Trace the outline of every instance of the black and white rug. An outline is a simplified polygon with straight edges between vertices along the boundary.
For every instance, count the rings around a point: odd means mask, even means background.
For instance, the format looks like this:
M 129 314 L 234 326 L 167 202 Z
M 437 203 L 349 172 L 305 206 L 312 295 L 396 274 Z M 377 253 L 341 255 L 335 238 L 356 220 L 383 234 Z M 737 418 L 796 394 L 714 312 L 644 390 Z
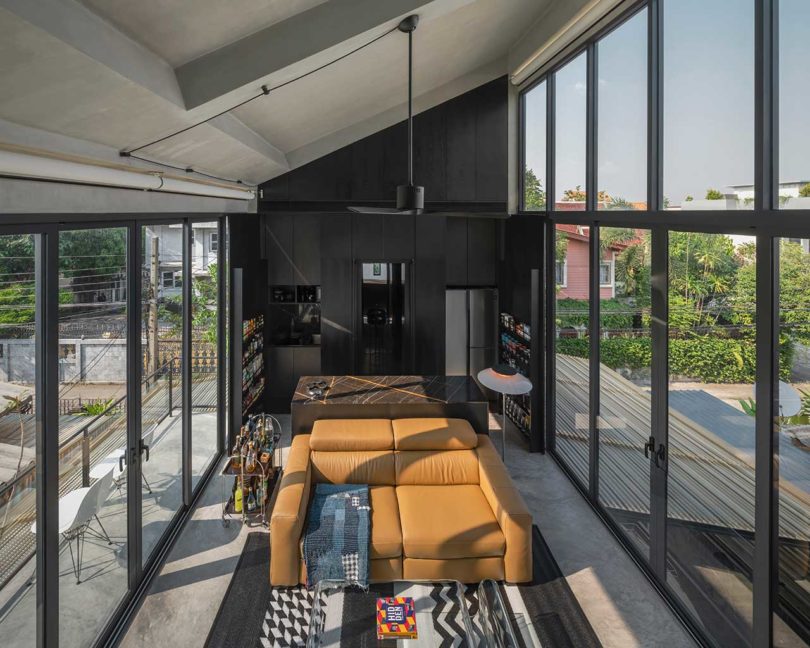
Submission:
M 268 584 L 269 538 L 266 533 L 251 533 L 208 639 L 207 647 L 283 648 L 305 646 L 314 602 L 312 592 L 303 587 L 273 588 Z M 464 594 L 476 637 L 471 647 L 463 638 L 463 617 L 452 585 L 432 585 L 389 583 L 372 585 L 368 592 L 349 590 L 330 594 L 324 607 L 324 629 L 322 645 L 337 648 L 377 648 L 375 617 L 377 598 L 389 596 L 411 596 L 415 599 L 417 615 L 430 615 L 431 623 L 417 623 L 421 644 L 447 648 L 476 648 L 482 636 L 478 613 L 479 607 L 475 587 L 467 587 Z M 533 579 L 531 583 L 516 585 L 500 585 L 500 590 L 521 646 L 550 648 L 599 647 L 600 643 L 560 570 L 538 528 L 533 528 Z

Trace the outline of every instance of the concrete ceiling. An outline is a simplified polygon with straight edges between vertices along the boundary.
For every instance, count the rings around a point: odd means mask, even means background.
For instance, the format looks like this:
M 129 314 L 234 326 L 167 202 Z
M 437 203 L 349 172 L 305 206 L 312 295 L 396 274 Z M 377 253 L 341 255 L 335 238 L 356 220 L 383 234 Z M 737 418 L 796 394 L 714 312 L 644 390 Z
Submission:
M 420 13 L 421 23 L 414 37 L 416 110 L 423 110 L 507 72 L 510 49 L 549 8 L 551 0 L 209 0 L 0 0 L 0 119 L 109 148 L 111 152 L 140 146 L 206 119 L 260 92 L 262 84 L 275 86 L 310 71 L 385 33 L 411 12 Z M 140 150 L 140 156 L 250 182 L 261 182 L 401 120 L 405 115 L 407 38 L 396 31 L 339 62 L 184 133 Z

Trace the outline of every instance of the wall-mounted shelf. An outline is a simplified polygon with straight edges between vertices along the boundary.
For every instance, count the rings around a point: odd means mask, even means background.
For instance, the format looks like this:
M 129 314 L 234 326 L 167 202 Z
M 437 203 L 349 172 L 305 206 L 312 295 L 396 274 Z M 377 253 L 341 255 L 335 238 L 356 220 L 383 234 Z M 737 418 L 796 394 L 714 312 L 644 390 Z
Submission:
M 500 316 L 499 333 L 499 362 L 510 366 L 535 382 L 537 373 L 535 366 L 537 359 L 533 359 L 532 348 L 532 330 L 530 325 L 519 321 L 509 313 L 502 312 Z M 539 432 L 537 422 L 533 416 L 532 402 L 536 399 L 532 393 L 518 396 L 507 395 L 505 399 L 505 414 L 533 446 L 532 441 Z

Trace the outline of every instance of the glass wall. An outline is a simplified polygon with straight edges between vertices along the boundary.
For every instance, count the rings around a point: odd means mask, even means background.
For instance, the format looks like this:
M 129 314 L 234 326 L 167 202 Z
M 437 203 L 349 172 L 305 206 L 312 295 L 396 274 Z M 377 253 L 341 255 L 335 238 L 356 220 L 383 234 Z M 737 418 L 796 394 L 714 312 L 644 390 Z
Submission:
M 754 541 L 755 405 L 753 400 L 756 365 L 756 327 L 755 323 L 756 283 L 756 249 L 754 237 L 688 232 L 669 232 L 669 413 L 667 533 L 668 581 L 708 634 L 721 645 L 747 645 L 751 643 L 752 605 L 751 559 Z
M 104 626 L 128 590 L 127 473 L 126 449 L 127 445 L 127 228 L 92 228 L 59 232 L 59 239 L 59 465 L 60 525 L 59 628 L 60 644 L 67 646 L 88 646 Z
M 556 81 L 555 111 L 546 116 L 546 131 L 555 133 L 555 159 L 544 180 L 556 190 L 549 216 L 558 242 L 545 270 L 554 294 L 556 332 L 550 332 L 546 351 L 553 354 L 547 398 L 556 398 L 551 437 L 556 456 L 583 486 L 627 547 L 644 558 L 669 601 L 708 645 L 810 645 L 810 532 L 807 457 L 810 434 L 810 342 L 804 341 L 805 275 L 810 270 L 810 171 L 804 114 L 810 6 L 801 0 L 662 0 L 592 30 L 578 48 L 534 78 L 524 100 L 552 78 Z M 779 377 L 775 453 L 768 456 L 769 429 L 755 403 L 755 380 L 776 372 Z M 778 332 L 770 336 L 771 302 L 757 299 L 757 282 L 778 286 Z M 756 190 L 772 182 L 779 185 L 778 204 L 753 212 Z M 755 100 L 778 99 L 778 112 L 762 111 L 755 122 Z M 778 64 L 778 97 L 771 97 L 767 72 Z M 588 55 L 599 84 L 588 96 L 586 77 Z M 526 145 L 544 129 L 536 120 L 525 124 Z M 599 254 L 588 255 L 591 233 L 599 225 Z M 754 170 L 778 167 L 779 177 L 754 179 Z M 588 362 L 594 336 L 599 336 L 600 363 Z M 778 570 L 764 559 L 777 537 Z M 779 126 L 779 146 L 754 148 L 755 140 L 767 146 L 775 126 Z M 768 263 L 767 243 L 775 241 L 780 264 Z M 586 212 L 585 185 L 599 191 Z M 585 145 L 586 133 L 596 134 L 593 159 Z M 778 62 L 772 60 L 771 42 L 779 43 Z M 778 480 L 756 473 L 771 466 Z M 662 110 L 646 110 L 652 95 Z
M 779 46 L 780 50 L 779 65 L 779 126 L 780 130 L 779 151 L 779 206 L 788 209 L 810 209 L 810 131 L 806 128 L 808 93 L 807 65 L 810 60 L 810 4 L 805 0 L 779 0 Z
M 217 354 L 217 346 L 219 333 L 217 300 L 218 296 L 218 221 L 191 223 L 191 294 L 192 304 L 191 349 L 191 386 L 192 406 L 191 419 L 192 441 L 192 488 L 194 488 L 217 452 L 217 423 L 218 411 L 217 404 L 219 364 Z
M 598 169 L 597 174 L 599 191 L 597 208 L 601 210 L 642 210 L 647 208 L 647 60 L 647 10 L 642 10 L 598 42 Z
M 35 473 L 36 449 L 35 392 L 35 374 L 42 369 L 35 364 L 35 252 L 33 235 L 0 235 L 0 394 L 2 402 L 0 406 L 0 636 L 5 646 L 22 648 L 36 646 L 36 545 L 35 524 L 37 511 Z
M 589 437 L 589 345 L 588 331 L 589 317 L 589 228 L 573 225 L 557 224 L 555 246 L 556 292 L 556 340 L 555 349 L 556 449 L 583 484 L 588 485 Z
M 649 550 L 650 480 L 650 463 L 640 451 L 651 435 L 651 336 L 650 325 L 651 285 L 651 235 L 649 230 L 601 227 L 599 231 L 603 278 L 600 282 L 600 337 L 599 408 L 599 500 L 646 556 Z
M 810 630 L 805 623 L 796 623 L 797 619 L 807 618 L 807 611 L 810 607 L 810 289 L 810 255 L 808 251 L 808 239 L 778 238 L 779 256 L 779 354 L 780 362 L 777 419 L 778 428 L 779 504 L 778 530 L 779 582 L 779 613 L 774 619 L 775 644 L 781 646 L 804 646 L 810 643 Z
M 555 73 L 555 111 L 556 117 L 555 138 L 555 193 L 552 209 L 562 211 L 584 211 L 586 196 L 586 165 L 587 81 L 587 56 L 584 52 Z
M 149 449 L 149 458 L 143 453 L 142 504 L 142 557 L 144 564 L 183 503 L 182 480 L 182 433 L 183 413 L 181 393 L 182 384 L 181 361 L 183 296 L 182 291 L 182 223 L 142 226 L 141 293 L 141 339 L 143 355 L 143 378 L 141 386 L 141 440 Z
M 524 156 L 525 162 L 523 207 L 525 211 L 542 211 L 546 209 L 546 140 L 547 90 L 546 83 L 542 82 L 524 95 L 525 143 Z
M 754 187 L 754 0 L 680 0 L 663 2 L 664 24 L 663 44 L 664 118 L 664 207 L 685 209 L 740 209 L 753 207 Z

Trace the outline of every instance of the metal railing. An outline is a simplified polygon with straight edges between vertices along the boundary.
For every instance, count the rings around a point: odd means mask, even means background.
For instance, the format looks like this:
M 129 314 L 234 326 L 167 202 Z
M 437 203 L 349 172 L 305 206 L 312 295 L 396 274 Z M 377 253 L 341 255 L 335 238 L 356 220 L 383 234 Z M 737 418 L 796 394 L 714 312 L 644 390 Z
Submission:
M 60 496 L 80 486 L 89 486 L 93 458 L 100 460 L 127 444 L 126 395 L 110 403 L 104 411 L 94 416 L 59 443 L 59 486 Z M 35 553 L 35 539 L 28 528 L 36 518 L 35 465 L 32 463 L 0 488 L 0 585 L 0 590 Z M 175 390 L 182 387 L 181 365 L 180 358 L 173 357 L 143 379 L 142 406 L 142 434 L 162 424 L 179 405 L 180 399 L 175 397 Z M 217 372 L 217 367 L 206 354 L 204 363 L 195 362 L 199 357 L 192 358 L 193 375 Z M 194 409 L 217 409 L 216 390 L 212 390 L 213 400 L 206 397 L 205 402 L 193 405 Z M 20 423 L 35 426 L 35 418 L 32 412 L 24 415 L 27 420 Z

